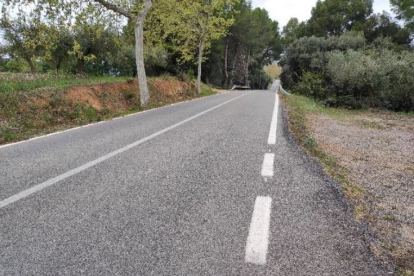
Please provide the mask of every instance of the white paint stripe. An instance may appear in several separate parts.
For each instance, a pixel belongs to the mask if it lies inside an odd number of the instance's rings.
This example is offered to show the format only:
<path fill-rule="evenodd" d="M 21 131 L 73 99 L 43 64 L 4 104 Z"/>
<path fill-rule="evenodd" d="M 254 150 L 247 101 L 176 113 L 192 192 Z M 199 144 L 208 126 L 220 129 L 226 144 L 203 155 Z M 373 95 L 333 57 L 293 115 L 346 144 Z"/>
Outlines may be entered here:
<path fill-rule="evenodd" d="M 274 174 L 274 170 L 273 165 L 274 167 L 274 162 L 275 154 L 273 153 L 266 153 L 264 157 L 264 159 L 262 167 L 262 173 L 261 171 L 262 176 L 267 177 L 272 177 Z"/>
<path fill-rule="evenodd" d="M 245 261 L 251 263 L 262 265 L 266 264 L 266 257 L 268 249 L 269 235 L 270 218 L 271 206 L 272 199 L 269 197 L 257 197 L 256 199 L 253 213 L 246 245 Z"/>
<path fill-rule="evenodd" d="M 276 92 L 275 100 L 275 104 L 272 118 L 269 135 L 268 140 L 268 144 L 271 145 L 275 145 L 276 143 L 277 126 L 278 116 L 279 98 L 277 93 Z"/>
<path fill-rule="evenodd" d="M 235 100 L 252 93 L 250 92 L 234 98 L 225 102 L 214 107 L 197 114 L 184 120 L 137 141 L 101 157 L 95 160 L 89 162 L 72 170 L 55 177 L 21 192 L 17 194 L 0 201 L 0 209 L 10 204 L 28 196 L 41 190 L 57 183 L 67 178 L 85 170 L 102 162 L 114 156 L 124 152 L 143 143 L 152 139 L 166 132 L 184 124 L 218 108 Z"/>
<path fill-rule="evenodd" d="M 11 143 L 3 145 L 0 145 L 0 149 L 28 142 L 34 140 L 40 139 L 59 134 L 91 126 L 104 123 L 110 121 L 112 121 L 120 119 L 127 117 L 139 115 L 143 113 L 149 112 L 168 107 L 182 104 L 193 101 L 201 100 L 207 98 L 224 94 L 228 93 L 230 92 L 221 92 L 223 93 L 219 93 L 203 97 L 169 104 L 159 107 L 149 109 L 140 111 L 133 113 L 117 117 L 102 121 L 88 124 L 60 131 L 38 136 L 21 141 Z"/>

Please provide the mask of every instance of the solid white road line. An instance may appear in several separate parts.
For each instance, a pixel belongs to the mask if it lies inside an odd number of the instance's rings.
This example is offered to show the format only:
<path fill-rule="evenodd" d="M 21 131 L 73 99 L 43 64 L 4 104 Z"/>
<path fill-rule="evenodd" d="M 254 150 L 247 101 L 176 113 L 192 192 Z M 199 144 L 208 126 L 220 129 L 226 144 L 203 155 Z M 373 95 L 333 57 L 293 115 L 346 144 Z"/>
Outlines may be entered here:
<path fill-rule="evenodd" d="M 271 145 L 275 145 L 276 143 L 277 124 L 278 116 L 279 98 L 277 93 L 275 93 L 275 104 L 272 118 L 269 135 L 268 140 L 268 144 Z"/>
<path fill-rule="evenodd" d="M 268 249 L 269 235 L 270 216 L 272 199 L 269 197 L 257 197 L 255 203 L 254 209 L 250 226 L 249 233 L 247 240 L 245 258 L 245 262 L 252 263 L 262 265 L 266 264 L 266 257 Z"/>
<path fill-rule="evenodd" d="M 41 190 L 57 183 L 67 178 L 85 170 L 98 164 L 110 158 L 126 151 L 130 149 L 148 141 L 164 133 L 197 118 L 222 106 L 242 97 L 243 97 L 253 92 L 250 92 L 234 98 L 209 109 L 195 115 L 184 120 L 137 141 L 94 160 L 87 163 L 74 169 L 48 180 L 42 183 L 32 187 L 17 194 L 0 201 L 0 209 L 10 204 L 26 197 Z"/>
<path fill-rule="evenodd" d="M 273 165 L 274 167 L 274 162 L 275 154 L 273 153 L 266 153 L 264 157 L 264 159 L 262 167 L 262 173 L 261 171 L 262 176 L 267 177 L 272 177 L 274 174 L 274 170 Z"/>

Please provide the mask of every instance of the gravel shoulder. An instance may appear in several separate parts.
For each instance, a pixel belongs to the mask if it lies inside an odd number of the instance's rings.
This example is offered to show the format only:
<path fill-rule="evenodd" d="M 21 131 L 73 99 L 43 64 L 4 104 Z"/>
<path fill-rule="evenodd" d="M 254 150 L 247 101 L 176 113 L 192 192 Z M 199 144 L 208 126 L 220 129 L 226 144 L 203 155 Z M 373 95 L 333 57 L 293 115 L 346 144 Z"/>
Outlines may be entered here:
<path fill-rule="evenodd" d="M 398 275 L 413 275 L 414 265 L 414 162 L 414 116 L 386 111 L 371 110 L 363 111 L 354 111 L 327 109 L 301 97 L 294 96 L 289 99 L 285 97 L 283 101 L 288 111 L 290 119 L 290 126 L 299 142 L 303 146 L 322 163 L 326 172 L 341 183 L 344 188 L 344 193 L 353 205 L 356 218 L 363 224 L 367 224 L 372 237 L 367 240 L 367 244 L 380 259 Z"/>

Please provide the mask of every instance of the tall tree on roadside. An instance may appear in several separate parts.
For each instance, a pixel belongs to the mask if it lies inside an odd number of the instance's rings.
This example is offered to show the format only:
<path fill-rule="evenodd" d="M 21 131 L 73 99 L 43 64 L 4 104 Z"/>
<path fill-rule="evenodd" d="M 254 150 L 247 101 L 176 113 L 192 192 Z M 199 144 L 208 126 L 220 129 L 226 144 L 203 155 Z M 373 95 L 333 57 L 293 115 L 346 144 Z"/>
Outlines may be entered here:
<path fill-rule="evenodd" d="M 228 15 L 232 13 L 232 6 L 240 0 L 238 0 L 161 0 L 158 19 L 161 24 L 161 31 L 164 35 L 164 39 L 170 42 L 173 51 L 179 52 L 183 62 L 195 62 L 198 68 L 197 79 L 197 92 L 201 93 L 202 64 L 205 59 L 206 52 L 210 49 L 212 40 L 215 40 L 225 36 L 229 28 L 234 22 L 233 17 Z"/>
<path fill-rule="evenodd" d="M 308 24 L 312 35 L 322 37 L 337 36 L 343 34 L 344 32 L 352 30 L 361 31 L 368 17 L 373 11 L 373 0 L 326 0 L 324 1 L 318 0 L 317 4 L 312 10 L 312 15 L 307 24 Z"/>
<path fill-rule="evenodd" d="M 397 18 L 401 20 L 404 20 L 407 27 L 413 32 L 414 32 L 414 2 L 411 0 L 390 0 L 391 4 L 393 7 L 393 11 L 397 14 Z"/>
<path fill-rule="evenodd" d="M 301 22 L 300 24 L 297 18 L 291 18 L 283 29 L 283 42 L 285 46 L 285 48 L 289 45 L 295 40 L 305 36 L 308 36 L 308 31 L 305 22 Z"/>
<path fill-rule="evenodd" d="M 46 25 L 42 24 L 38 18 L 30 18 L 24 21 L 21 17 L 11 20 L 5 16 L 0 21 L 0 27 L 5 31 L 4 38 L 8 43 L 4 50 L 6 52 L 15 56 L 20 57 L 26 61 L 29 66 L 32 73 L 36 73 L 35 59 L 43 55 L 45 49 L 50 45 L 45 35 Z"/>
<path fill-rule="evenodd" d="M 364 27 L 364 34 L 368 42 L 371 43 L 375 40 L 380 37 L 388 37 L 397 45 L 408 46 L 410 43 L 410 33 L 408 29 L 400 24 L 392 18 L 389 14 L 384 11 L 382 14 L 375 14 L 369 17 Z"/>
<path fill-rule="evenodd" d="M 144 22 L 149 12 L 152 8 L 153 4 L 151 0 L 140 0 L 136 1 L 132 0 L 126 0 L 128 1 L 120 0 L 109 1 L 103 0 L 93 0 L 99 3 L 108 9 L 113 11 L 129 19 L 134 23 L 135 45 L 135 51 L 137 71 L 138 80 L 140 91 L 140 103 L 144 106 L 148 104 L 150 97 L 149 89 L 148 88 L 146 75 L 144 61 Z"/>

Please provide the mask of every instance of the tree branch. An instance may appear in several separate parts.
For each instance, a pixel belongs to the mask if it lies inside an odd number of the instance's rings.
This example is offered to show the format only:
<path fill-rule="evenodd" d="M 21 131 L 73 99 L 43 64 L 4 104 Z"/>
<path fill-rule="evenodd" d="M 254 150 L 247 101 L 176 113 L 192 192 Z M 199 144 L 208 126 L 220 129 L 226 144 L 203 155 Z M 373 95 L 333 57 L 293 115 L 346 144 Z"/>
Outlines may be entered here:
<path fill-rule="evenodd" d="M 94 0 L 94 1 L 99 3 L 108 9 L 125 16 L 125 17 L 129 18 L 133 17 L 132 14 L 118 6 L 109 2 L 105 0 Z"/>
<path fill-rule="evenodd" d="M 144 17 L 145 18 L 152 7 L 153 5 L 151 0 L 145 0 L 143 9 L 140 12 L 140 16 Z"/>

